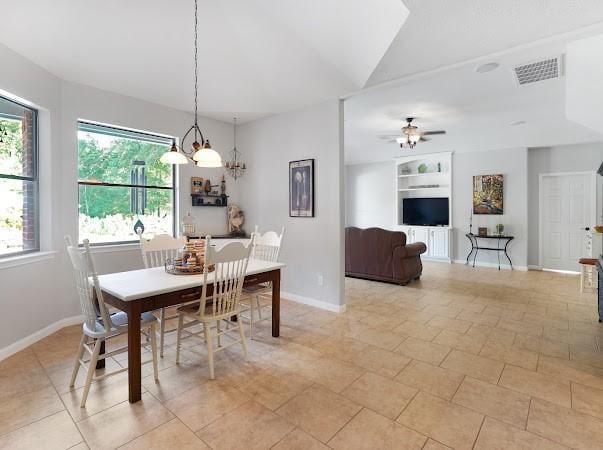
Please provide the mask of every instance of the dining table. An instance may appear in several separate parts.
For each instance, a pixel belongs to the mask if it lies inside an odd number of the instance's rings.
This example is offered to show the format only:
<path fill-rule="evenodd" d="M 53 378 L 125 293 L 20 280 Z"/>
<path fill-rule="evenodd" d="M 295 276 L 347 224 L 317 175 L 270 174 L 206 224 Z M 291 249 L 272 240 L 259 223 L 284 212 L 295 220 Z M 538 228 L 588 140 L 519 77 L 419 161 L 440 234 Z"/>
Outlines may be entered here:
<path fill-rule="evenodd" d="M 204 281 L 204 274 L 186 275 L 176 275 L 166 272 L 164 267 L 151 268 L 108 274 L 98 276 L 99 285 L 105 303 L 126 313 L 128 317 L 128 371 L 129 403 L 141 401 L 141 317 L 142 313 L 193 301 L 201 298 L 201 291 Z M 272 283 L 272 336 L 276 338 L 280 336 L 280 289 L 281 269 L 286 266 L 283 263 L 249 259 L 244 281 L 244 287 L 267 283 Z M 213 292 L 213 273 L 208 273 L 207 296 L 211 296 Z"/>

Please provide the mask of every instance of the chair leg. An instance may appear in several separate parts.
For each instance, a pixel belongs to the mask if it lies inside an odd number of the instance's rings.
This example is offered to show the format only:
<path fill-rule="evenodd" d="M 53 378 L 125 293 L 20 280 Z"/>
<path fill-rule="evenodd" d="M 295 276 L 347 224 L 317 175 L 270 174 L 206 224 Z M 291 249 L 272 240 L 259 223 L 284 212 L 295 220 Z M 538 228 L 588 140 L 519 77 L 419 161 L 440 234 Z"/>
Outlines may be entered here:
<path fill-rule="evenodd" d="M 164 357 L 164 347 L 165 325 L 165 308 L 161 308 L 160 313 L 160 357 Z"/>
<path fill-rule="evenodd" d="M 249 357 L 248 353 L 248 349 L 245 334 L 244 336 L 244 331 L 242 326 L 241 321 L 240 315 L 237 315 L 237 321 L 241 339 L 241 342 L 244 350 L 245 358 L 247 361 Z"/>
<path fill-rule="evenodd" d="M 251 297 L 249 303 L 250 307 L 249 311 L 250 335 L 250 339 L 253 339 L 254 323 L 254 301 Z"/>
<path fill-rule="evenodd" d="M 258 314 L 259 320 L 262 320 L 261 305 L 260 300 L 260 296 L 258 295 L 257 294 L 255 298 L 256 302 L 258 311 Z"/>
<path fill-rule="evenodd" d="M 85 334 L 83 334 L 78 349 L 72 374 L 70 382 L 69 387 L 74 387 L 77 375 L 79 371 L 80 365 L 80 360 L 83 356 L 85 350 L 84 345 L 86 343 L 87 337 Z"/>
<path fill-rule="evenodd" d="M 179 314 L 178 321 L 177 333 L 176 354 L 176 364 L 179 364 L 180 360 L 180 353 L 181 337 L 183 326 L 184 315 L 183 314 Z"/>
<path fill-rule="evenodd" d="M 83 408 L 85 405 L 96 366 L 101 347 L 102 339 L 96 339 L 95 344 L 91 358 L 88 366 L 86 379 L 84 389 L 80 406 Z"/>
<path fill-rule="evenodd" d="M 216 322 L 217 336 L 217 341 L 218 347 L 221 347 L 221 334 L 220 336 L 221 330 L 221 320 L 219 320 Z"/>
<path fill-rule="evenodd" d="M 157 346 L 156 323 L 152 323 L 150 327 L 150 337 L 152 353 L 153 365 L 154 377 L 157 382 L 158 380 L 158 369 Z"/>
<path fill-rule="evenodd" d="M 215 379 L 214 371 L 213 350 L 213 341 L 211 333 L 211 328 L 208 323 L 204 323 L 204 331 L 207 348 L 208 354 L 208 360 L 210 372 L 210 379 Z"/>

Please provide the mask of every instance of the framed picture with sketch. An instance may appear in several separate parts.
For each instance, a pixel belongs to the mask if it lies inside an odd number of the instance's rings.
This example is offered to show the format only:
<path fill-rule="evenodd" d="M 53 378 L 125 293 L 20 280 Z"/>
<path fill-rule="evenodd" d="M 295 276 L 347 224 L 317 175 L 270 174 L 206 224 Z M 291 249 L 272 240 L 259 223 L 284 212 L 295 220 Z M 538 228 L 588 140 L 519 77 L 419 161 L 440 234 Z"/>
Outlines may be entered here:
<path fill-rule="evenodd" d="M 305 159 L 307 160 L 291 161 L 289 164 L 289 217 L 314 217 L 314 159 Z"/>

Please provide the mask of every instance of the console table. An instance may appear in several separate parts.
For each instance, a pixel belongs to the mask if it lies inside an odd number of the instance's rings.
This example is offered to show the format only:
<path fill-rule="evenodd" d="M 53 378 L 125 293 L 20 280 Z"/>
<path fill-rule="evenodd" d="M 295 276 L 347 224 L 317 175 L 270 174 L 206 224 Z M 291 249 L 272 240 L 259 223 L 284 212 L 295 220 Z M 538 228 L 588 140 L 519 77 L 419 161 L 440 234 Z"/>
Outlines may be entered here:
<path fill-rule="evenodd" d="M 503 253 L 509 262 L 512 270 L 513 270 L 512 262 L 507 252 L 508 245 L 514 238 L 514 236 L 502 235 L 484 235 L 482 236 L 471 233 L 467 233 L 466 236 L 470 241 L 472 247 L 466 259 L 466 264 L 469 264 L 469 259 L 474 252 L 473 261 L 473 267 L 475 267 L 476 256 L 479 250 L 497 251 L 498 259 L 498 268 L 500 271 L 500 254 Z M 479 245 L 479 239 L 497 240 L 497 247 L 485 247 Z M 500 243 L 504 244 L 502 247 Z"/>

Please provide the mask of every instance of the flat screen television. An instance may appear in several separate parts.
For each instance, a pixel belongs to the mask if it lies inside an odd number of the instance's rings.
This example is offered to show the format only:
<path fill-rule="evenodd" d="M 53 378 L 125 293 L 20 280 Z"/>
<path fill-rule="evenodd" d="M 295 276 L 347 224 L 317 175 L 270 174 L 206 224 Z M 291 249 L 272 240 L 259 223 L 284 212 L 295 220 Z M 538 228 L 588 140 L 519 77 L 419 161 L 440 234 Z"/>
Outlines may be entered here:
<path fill-rule="evenodd" d="M 403 205 L 403 221 L 405 225 L 428 226 L 445 226 L 449 225 L 449 198 L 435 198 L 406 198 L 402 199 Z"/>

